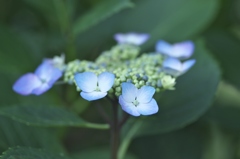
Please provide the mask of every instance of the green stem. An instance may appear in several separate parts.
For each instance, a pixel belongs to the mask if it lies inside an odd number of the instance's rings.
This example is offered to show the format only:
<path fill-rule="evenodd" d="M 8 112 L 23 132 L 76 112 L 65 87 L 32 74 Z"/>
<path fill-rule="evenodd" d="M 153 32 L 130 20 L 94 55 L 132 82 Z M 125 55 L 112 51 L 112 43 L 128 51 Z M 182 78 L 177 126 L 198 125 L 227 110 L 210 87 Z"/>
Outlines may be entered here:
<path fill-rule="evenodd" d="M 118 121 L 118 106 L 114 104 L 113 105 L 113 121 L 111 125 L 111 159 L 117 159 L 117 156 L 119 144 L 119 135 L 120 131 Z"/>
<path fill-rule="evenodd" d="M 118 153 L 118 159 L 124 159 L 124 157 L 131 142 L 131 141 L 136 133 L 139 129 L 142 123 L 142 121 L 136 121 L 136 122 L 131 128 L 128 132 L 126 136 L 124 136 L 124 138 L 119 148 Z"/>

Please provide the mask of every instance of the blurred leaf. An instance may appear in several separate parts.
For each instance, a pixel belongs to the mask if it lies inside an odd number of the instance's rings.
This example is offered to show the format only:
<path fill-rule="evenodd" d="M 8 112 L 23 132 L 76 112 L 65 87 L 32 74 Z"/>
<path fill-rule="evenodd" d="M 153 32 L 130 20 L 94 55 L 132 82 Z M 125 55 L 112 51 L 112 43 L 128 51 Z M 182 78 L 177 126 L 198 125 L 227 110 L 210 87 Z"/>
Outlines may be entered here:
<path fill-rule="evenodd" d="M 127 10 L 113 16 L 102 23 L 90 29 L 79 36 L 78 42 L 79 46 L 79 51 L 84 52 L 94 51 L 99 53 L 99 46 L 103 47 L 104 46 L 106 47 L 109 41 L 113 41 L 112 38 L 115 33 L 120 32 L 145 32 L 151 34 L 150 40 L 145 44 L 143 46 L 145 49 L 151 47 L 155 44 L 157 40 L 162 39 L 173 41 L 179 41 L 190 38 L 194 36 L 205 29 L 212 21 L 216 15 L 218 11 L 219 7 L 219 0 L 210 0 L 206 1 L 198 0 L 143 0 L 139 0 L 135 2 L 135 8 Z"/>
<path fill-rule="evenodd" d="M 130 148 L 130 152 L 131 152 L 137 155 L 138 159 L 161 159 L 201 159 L 202 152 L 205 136 L 203 127 L 198 127 L 198 125 L 194 125 L 180 130 L 169 133 L 158 135 L 154 135 L 135 139 L 133 143 Z"/>
<path fill-rule="evenodd" d="M 1 155 L 1 159 L 67 159 L 67 157 L 65 157 L 61 154 L 54 154 L 44 150 L 32 148 L 22 147 L 14 147 L 16 148 L 11 148 L 4 152 L 2 156 Z"/>
<path fill-rule="evenodd" d="M 239 132 L 240 128 L 240 101 L 239 97 L 240 95 L 240 91 L 231 85 L 225 82 L 221 82 L 219 85 L 217 96 L 213 105 L 205 114 L 205 115 L 201 117 L 200 121 L 205 122 L 213 122 L 217 124 L 226 129 L 230 129 L 230 130 Z"/>
<path fill-rule="evenodd" d="M 98 4 L 88 12 L 84 15 L 79 17 L 76 21 L 73 30 L 74 34 L 76 35 L 84 31 L 90 27 L 104 20 L 123 9 L 134 6 L 132 5 L 134 4 L 129 1 L 131 0 L 120 0 L 122 1 L 116 0 L 106 0 Z"/>
<path fill-rule="evenodd" d="M 177 81 L 176 90 L 172 91 L 168 91 L 162 94 L 161 98 L 156 98 L 159 104 L 160 110 L 157 114 L 150 116 L 137 119 L 133 118 L 129 121 L 127 126 L 125 128 L 128 132 L 135 122 L 143 122 L 138 131 L 136 135 L 141 135 L 161 133 L 172 131 L 183 127 L 195 121 L 206 112 L 209 108 L 214 97 L 216 91 L 220 76 L 220 71 L 217 64 L 213 58 L 209 55 L 202 42 L 203 41 L 197 41 L 196 46 L 196 51 L 194 57 L 196 60 L 196 64 L 191 68 L 189 72 L 180 77 Z"/>
<path fill-rule="evenodd" d="M 2 72 L 6 72 L 17 73 L 21 71 L 25 70 L 31 66 L 33 66 L 34 62 L 31 57 L 31 53 L 30 52 L 24 43 L 18 36 L 17 34 L 10 30 L 0 25 L 0 42 L 1 40 L 0 47 L 0 57 L 1 55 L 0 62 L 0 71 Z"/>
<path fill-rule="evenodd" d="M 219 105 L 220 104 L 224 106 L 226 106 L 230 105 L 235 106 L 240 108 L 240 90 L 237 89 L 237 88 L 230 84 L 224 81 L 222 81 L 219 83 L 218 90 L 216 96 L 217 96 L 216 101 Z"/>
<path fill-rule="evenodd" d="M 93 149 L 88 149 L 78 153 L 77 154 L 73 154 L 72 157 L 74 159 L 96 159 L 97 156 L 97 159 L 106 159 L 110 158 L 110 147 L 109 149 L 105 148 L 95 148 Z M 133 155 L 129 154 L 127 154 L 124 159 L 135 159 L 137 158 Z"/>
<path fill-rule="evenodd" d="M 206 140 L 206 142 L 204 146 L 204 150 L 202 155 L 202 159 L 235 159 L 236 151 L 236 147 L 239 141 L 236 139 L 238 139 L 236 135 L 236 134 L 226 131 L 219 126 L 219 125 L 214 122 L 211 122 L 209 125 L 209 135 L 205 138 Z"/>
<path fill-rule="evenodd" d="M 37 13 L 38 16 L 43 16 L 44 20 L 46 19 L 48 21 L 49 25 L 56 26 L 56 25 L 58 21 L 57 22 L 57 17 L 56 15 L 54 6 L 52 0 L 43 0 L 39 1 L 25 0 L 21 0 L 26 4 L 30 6 L 30 8 L 32 8 L 35 13 Z M 56 30 L 56 27 L 55 28 Z"/>
<path fill-rule="evenodd" d="M 240 67 L 239 58 L 240 60 L 240 40 L 239 40 L 231 34 L 229 32 L 222 30 L 210 30 L 206 35 L 206 43 L 209 48 L 219 62 L 221 67 L 223 71 L 223 78 L 228 82 L 240 88 L 240 74 L 238 69 L 236 69 Z"/>
<path fill-rule="evenodd" d="M 44 148 L 54 152 L 64 152 L 64 150 L 54 133 L 48 129 L 39 128 L 37 127 L 31 127 L 24 125 L 5 117 L 1 116 L 0 117 L 0 152 L 5 151 L 7 148 L 17 146 L 25 146 L 39 148 Z"/>
<path fill-rule="evenodd" d="M 223 127 L 234 130 L 240 130 L 240 108 L 238 108 L 234 106 L 228 105 L 230 106 L 223 106 L 215 104 L 215 106 L 210 109 L 201 119 L 201 120 L 206 122 L 213 121 L 219 124 Z"/>
<path fill-rule="evenodd" d="M 12 119 L 28 125 L 44 126 L 48 127 L 63 126 L 70 126 L 83 127 L 90 128 L 103 129 L 107 129 L 110 127 L 106 124 L 96 124 L 85 121 L 79 117 L 75 114 L 63 108 L 57 107 L 41 106 L 37 106 L 33 107 L 33 106 L 26 105 L 24 106 L 19 106 L 5 107 L 0 109 L 0 114 L 4 116 L 12 118 Z"/>

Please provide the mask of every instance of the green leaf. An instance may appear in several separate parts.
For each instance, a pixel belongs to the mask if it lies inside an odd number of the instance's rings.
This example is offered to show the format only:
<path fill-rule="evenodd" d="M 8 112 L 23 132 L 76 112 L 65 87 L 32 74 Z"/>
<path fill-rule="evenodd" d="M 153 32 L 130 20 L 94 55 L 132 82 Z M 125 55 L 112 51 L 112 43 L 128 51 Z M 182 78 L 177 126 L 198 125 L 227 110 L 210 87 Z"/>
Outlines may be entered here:
<path fill-rule="evenodd" d="M 217 29 L 209 31 L 206 35 L 206 39 L 207 43 L 206 43 L 209 48 L 219 62 L 221 67 L 223 71 L 223 78 L 228 82 L 240 88 L 240 74 L 238 69 L 236 69 L 240 67 L 239 58 L 240 60 L 240 40 L 235 37 L 230 33 L 226 31 L 222 30 L 215 30 Z"/>
<path fill-rule="evenodd" d="M 97 157 L 97 159 L 106 159 L 110 158 L 110 155 L 111 153 L 109 148 L 94 148 L 92 149 L 87 149 L 83 151 L 72 155 L 71 157 L 74 159 L 96 159 L 96 155 Z M 136 157 L 135 156 L 131 154 L 127 154 L 125 157 L 125 159 L 136 159 Z"/>
<path fill-rule="evenodd" d="M 0 62 L 0 71 L 3 72 L 7 73 L 9 72 L 14 73 L 18 73 L 23 70 L 25 70 L 34 64 L 34 61 L 32 60 L 32 56 L 29 49 L 28 49 L 26 44 L 22 41 L 16 33 L 9 29 L 0 25 L 0 42 L 1 40 L 0 47 L 0 57 L 1 55 Z"/>
<path fill-rule="evenodd" d="M 239 126 L 240 118 L 240 108 L 235 106 L 230 105 L 226 106 L 218 105 L 216 102 L 213 107 L 201 118 L 201 121 L 208 122 L 212 121 L 217 123 L 223 127 L 228 129 L 235 130 L 239 131 L 240 129 L 240 124 Z"/>
<path fill-rule="evenodd" d="M 157 159 L 155 158 L 164 159 L 200 159 L 202 155 L 204 140 L 203 140 L 205 136 L 204 137 L 206 131 L 203 127 L 199 127 L 198 125 L 194 125 L 180 130 L 165 134 L 148 136 L 135 139 L 131 146 L 129 151 L 135 154 L 136 154 L 138 159 Z"/>
<path fill-rule="evenodd" d="M 219 0 L 211 0 L 207 1 L 197 0 L 191 1 L 193 0 L 150 0 L 146 1 L 142 0 L 136 3 L 136 8 L 120 16 L 124 17 L 123 21 L 120 21 L 123 31 L 131 31 L 133 30 L 150 33 L 151 34 L 151 38 L 148 43 L 146 43 L 145 47 L 150 46 L 156 42 L 159 38 L 173 41 L 177 41 L 189 38 L 203 30 L 215 17 L 219 7 Z"/>
<path fill-rule="evenodd" d="M 0 114 L 4 116 L 12 118 L 12 119 L 28 125 L 32 125 L 50 127 L 58 127 L 67 126 L 84 127 L 89 128 L 104 129 L 108 129 L 110 125 L 104 124 L 96 124 L 85 121 L 79 117 L 75 114 L 63 108 L 58 107 L 40 106 L 33 106 L 25 105 L 23 106 L 19 106 L 5 107 L 0 109 Z"/>
<path fill-rule="evenodd" d="M 217 124 L 226 129 L 229 129 L 233 131 L 238 131 L 239 133 L 240 127 L 239 123 L 240 121 L 240 101 L 239 97 L 240 95 L 240 91 L 231 85 L 224 82 L 221 82 L 219 85 L 217 96 L 215 101 L 213 105 L 207 112 L 204 116 L 202 116 L 200 121 L 205 122 L 213 122 Z"/>
<path fill-rule="evenodd" d="M 79 37 L 78 41 L 79 51 L 84 52 L 96 51 L 99 55 L 99 47 L 107 46 L 106 42 L 113 41 L 113 35 L 118 32 L 145 32 L 151 34 L 151 37 L 147 43 L 143 45 L 144 49 L 151 47 L 155 44 L 157 40 L 162 39 L 173 41 L 179 41 L 183 40 L 188 39 L 194 36 L 205 29 L 213 20 L 219 8 L 219 0 L 210 0 L 206 1 L 198 0 L 142 0 L 135 1 L 135 8 L 127 10 L 113 16 L 102 23 L 90 29 Z M 93 49 L 93 46 L 97 48 Z"/>
<path fill-rule="evenodd" d="M 163 94 L 160 98 L 156 97 L 160 109 L 158 113 L 154 115 L 141 118 L 138 119 L 134 118 L 129 121 L 129 125 L 125 128 L 128 132 L 132 125 L 136 122 L 143 122 L 138 131 L 136 135 L 141 135 L 161 133 L 172 131 L 183 127 L 195 121 L 206 112 L 209 108 L 211 104 L 215 94 L 219 80 L 220 76 L 220 71 L 216 62 L 208 53 L 203 44 L 202 41 L 197 41 L 196 46 L 196 51 L 194 57 L 192 57 L 196 59 L 196 64 L 187 73 L 177 79 L 176 90 L 172 91 L 168 91 Z"/>
<path fill-rule="evenodd" d="M 88 12 L 84 15 L 79 17 L 76 21 L 74 25 L 73 31 L 75 35 L 76 35 L 84 31 L 94 25 L 106 19 L 116 13 L 126 8 L 131 7 L 133 6 L 133 2 L 132 4 L 129 0 L 120 0 L 122 1 L 116 0 L 106 0 L 98 4 Z"/>
<path fill-rule="evenodd" d="M 59 153 L 60 152 L 64 152 L 64 150 L 61 144 L 54 131 L 48 129 L 36 127 L 30 127 L 2 116 L 0 116 L 0 152 L 4 152 L 7 148 L 11 147 L 20 146 L 24 146 L 38 148 L 44 148 L 49 150 L 50 151 Z"/>
<path fill-rule="evenodd" d="M 45 150 L 37 149 L 33 148 L 21 147 L 14 147 L 16 148 L 11 148 L 4 152 L 2 156 L 1 155 L 1 159 L 66 159 L 68 158 L 63 156 L 65 155 L 61 154 L 57 154 L 51 153 Z"/>

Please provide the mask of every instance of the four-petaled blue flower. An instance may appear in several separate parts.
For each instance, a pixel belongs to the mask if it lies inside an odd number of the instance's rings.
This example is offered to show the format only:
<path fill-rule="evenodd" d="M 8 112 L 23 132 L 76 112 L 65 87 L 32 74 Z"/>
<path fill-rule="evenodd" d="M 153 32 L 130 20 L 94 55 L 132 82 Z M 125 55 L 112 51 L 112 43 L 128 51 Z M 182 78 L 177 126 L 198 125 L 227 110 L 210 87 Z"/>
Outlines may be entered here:
<path fill-rule="evenodd" d="M 114 38 L 119 44 L 123 44 L 127 43 L 128 44 L 140 45 L 147 41 L 149 38 L 149 34 L 145 34 L 131 33 L 125 34 L 117 33 L 119 34 L 115 34 Z"/>
<path fill-rule="evenodd" d="M 122 94 L 123 95 L 119 96 L 119 102 L 123 110 L 128 113 L 134 116 L 147 115 L 149 115 L 157 113 L 159 109 L 156 101 L 152 98 L 155 92 L 155 90 L 153 87 L 149 86 L 143 86 L 139 89 L 137 88 L 131 83 L 124 82 L 123 84 L 122 82 Z"/>
<path fill-rule="evenodd" d="M 82 91 L 80 94 L 82 97 L 83 98 L 89 101 L 96 100 L 104 97 L 107 95 L 107 91 L 110 90 L 114 83 L 115 78 L 114 74 L 108 72 L 104 72 L 98 75 L 98 76 L 95 74 L 91 72 L 86 72 L 82 73 L 79 73 L 74 76 L 77 85 Z"/>
<path fill-rule="evenodd" d="M 186 41 L 178 43 L 176 43 L 172 45 L 166 42 L 166 41 L 161 40 L 157 42 L 156 47 L 156 51 L 168 56 L 175 58 L 182 59 L 186 59 L 190 57 L 193 54 L 194 50 L 194 43 L 191 41 Z"/>
<path fill-rule="evenodd" d="M 175 58 L 168 58 L 163 61 L 163 68 L 165 72 L 171 75 L 175 76 L 179 76 L 185 73 L 186 72 L 195 64 L 196 60 L 195 59 L 184 61 L 186 62 L 181 62 L 181 61 Z"/>
<path fill-rule="evenodd" d="M 62 71 L 61 71 L 53 66 L 51 61 L 47 60 L 48 61 L 45 60 L 36 70 L 34 73 L 29 73 L 25 74 L 18 79 L 13 86 L 13 90 L 18 93 L 22 95 L 31 95 L 29 94 L 39 95 L 45 92 L 50 89 L 55 82 L 62 76 Z"/>

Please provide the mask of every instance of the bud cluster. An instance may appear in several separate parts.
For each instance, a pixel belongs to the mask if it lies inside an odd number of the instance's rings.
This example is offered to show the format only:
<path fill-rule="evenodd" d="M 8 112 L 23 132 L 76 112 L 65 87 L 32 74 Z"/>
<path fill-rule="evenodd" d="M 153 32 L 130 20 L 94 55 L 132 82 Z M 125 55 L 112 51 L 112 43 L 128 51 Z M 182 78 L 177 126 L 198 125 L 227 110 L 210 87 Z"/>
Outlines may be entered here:
<path fill-rule="evenodd" d="M 164 60 L 164 56 L 158 53 L 153 53 L 143 54 L 137 58 L 140 52 L 140 48 L 138 46 L 127 44 L 119 44 L 115 46 L 110 50 L 105 51 L 97 58 L 95 62 L 86 61 L 82 61 L 76 60 L 68 63 L 65 71 L 64 80 L 69 83 L 74 83 L 74 76 L 76 73 L 87 72 L 94 72 L 95 74 L 99 74 L 106 71 L 113 73 L 115 75 L 115 79 L 113 87 L 107 92 L 113 95 L 113 94 L 117 96 L 121 95 L 122 90 L 121 89 L 121 83 L 126 82 L 130 82 L 134 84 L 138 89 L 145 85 L 151 86 L 155 88 L 157 92 L 167 89 L 170 90 L 174 89 L 175 82 L 175 78 L 165 73 L 162 68 L 162 64 Z"/>

